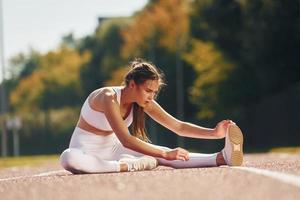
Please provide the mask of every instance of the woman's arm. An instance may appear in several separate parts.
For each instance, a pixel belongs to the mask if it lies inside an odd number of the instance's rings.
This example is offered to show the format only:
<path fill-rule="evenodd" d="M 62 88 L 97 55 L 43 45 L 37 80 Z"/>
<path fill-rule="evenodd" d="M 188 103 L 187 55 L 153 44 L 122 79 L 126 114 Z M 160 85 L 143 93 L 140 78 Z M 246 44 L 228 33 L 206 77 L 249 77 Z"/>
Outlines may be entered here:
<path fill-rule="evenodd" d="M 188 160 L 188 152 L 182 148 L 171 151 L 165 151 L 159 148 L 156 148 L 141 140 L 131 135 L 130 134 L 128 129 L 125 125 L 120 113 L 120 109 L 118 104 L 115 98 L 110 92 L 107 92 L 103 95 L 101 95 L 100 99 L 104 106 L 104 113 L 112 128 L 114 132 L 124 147 L 128 148 L 141 153 L 155 157 L 160 157 L 169 160 L 173 160 L 177 159 L 184 160 Z"/>
<path fill-rule="evenodd" d="M 191 123 L 181 121 L 175 118 L 165 111 L 156 101 L 152 100 L 152 102 L 145 108 L 145 112 L 152 118 L 159 123 L 170 130 L 181 136 L 194 138 L 213 139 L 224 138 L 225 136 L 225 131 L 230 122 L 232 121 L 228 120 L 224 120 L 219 123 L 218 124 L 214 129 L 202 127 Z"/>

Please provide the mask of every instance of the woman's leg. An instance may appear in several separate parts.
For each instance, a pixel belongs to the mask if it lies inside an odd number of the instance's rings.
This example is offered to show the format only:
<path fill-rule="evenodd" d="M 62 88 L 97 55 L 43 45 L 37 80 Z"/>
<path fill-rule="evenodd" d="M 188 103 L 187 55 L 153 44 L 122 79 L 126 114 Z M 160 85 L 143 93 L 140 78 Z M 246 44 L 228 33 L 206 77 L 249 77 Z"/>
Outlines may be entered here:
<path fill-rule="evenodd" d="M 61 155 L 60 158 L 60 162 L 64 169 L 76 174 L 77 173 L 93 173 L 110 172 L 114 172 L 125 171 L 124 166 L 120 165 L 121 164 L 117 161 L 108 161 L 101 159 L 94 155 L 87 154 L 81 150 L 73 148 L 68 148 L 70 149 L 66 149 Z"/>
<path fill-rule="evenodd" d="M 171 161 L 160 158 L 157 158 L 159 164 L 169 166 L 176 168 L 204 167 L 210 167 L 224 165 L 234 166 L 238 166 L 242 165 L 243 159 L 243 135 L 241 129 L 237 125 L 233 124 L 234 125 L 230 125 L 226 134 L 225 145 L 224 149 L 220 152 L 212 154 L 189 153 L 189 161 L 173 160 Z M 129 155 L 138 157 L 144 155 L 140 153 L 124 147 L 120 144 L 119 151 L 119 155 L 124 156 Z M 151 145 L 156 148 L 159 148 L 165 150 L 172 150 L 166 147 L 150 144 Z"/>
<path fill-rule="evenodd" d="M 209 167 L 218 166 L 217 161 L 217 155 L 221 153 L 208 154 L 194 153 L 189 153 L 189 161 L 173 160 L 172 161 L 161 158 L 155 158 L 157 159 L 159 164 L 162 165 L 169 166 L 175 168 L 183 168 L 204 167 Z M 117 151 L 120 157 L 120 158 L 133 157 L 139 157 L 144 156 L 144 154 L 134 151 L 130 149 L 126 148 L 120 144 L 120 145 Z M 165 150 L 171 150 L 170 148 L 162 146 L 150 144 L 151 146 Z"/>
<path fill-rule="evenodd" d="M 189 153 L 189 160 L 185 161 L 179 160 L 171 160 L 173 161 L 162 159 L 163 158 L 158 158 L 159 163 L 162 165 L 169 166 L 175 168 L 186 168 L 205 167 L 213 167 L 218 166 L 216 161 L 218 153 L 210 154 L 193 153 Z"/>

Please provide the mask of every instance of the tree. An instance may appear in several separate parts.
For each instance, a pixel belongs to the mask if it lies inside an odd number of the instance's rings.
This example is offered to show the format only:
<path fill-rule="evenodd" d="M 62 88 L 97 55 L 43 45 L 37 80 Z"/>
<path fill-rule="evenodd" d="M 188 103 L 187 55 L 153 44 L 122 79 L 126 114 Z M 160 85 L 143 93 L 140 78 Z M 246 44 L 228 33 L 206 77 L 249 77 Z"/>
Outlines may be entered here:
<path fill-rule="evenodd" d="M 216 112 L 224 111 L 226 107 L 221 100 L 220 95 L 224 91 L 221 91 L 221 85 L 228 79 L 230 72 L 235 68 L 232 62 L 225 58 L 221 51 L 218 50 L 212 42 L 205 42 L 195 39 L 191 41 L 191 50 L 185 54 L 186 61 L 192 65 L 197 73 L 197 77 L 193 85 L 190 89 L 190 96 L 193 102 L 194 103 L 199 106 L 200 111 L 197 116 L 202 119 L 209 119 L 215 117 L 217 113 Z"/>
<path fill-rule="evenodd" d="M 188 5 L 186 1 L 182 0 L 161 0 L 159 1 L 155 1 L 145 7 L 145 9 L 137 15 L 131 25 L 127 27 L 122 30 L 122 35 L 125 41 L 124 45 L 122 49 L 122 55 L 126 58 L 130 58 L 140 56 L 144 54 L 147 49 L 151 48 L 151 41 L 156 40 L 159 48 L 164 48 L 174 54 L 178 49 L 183 49 L 185 48 L 189 30 Z"/>
<path fill-rule="evenodd" d="M 29 111 L 30 110 L 43 110 L 51 108 L 58 108 L 67 105 L 75 105 L 79 103 L 82 97 L 82 91 L 79 76 L 80 67 L 89 60 L 89 54 L 87 53 L 80 55 L 76 51 L 65 48 L 61 48 L 55 52 L 50 52 L 40 57 L 40 61 L 38 70 L 36 70 L 30 75 L 25 78 L 21 79 L 17 87 L 12 92 L 10 96 L 10 101 L 13 106 L 19 110 Z"/>
<path fill-rule="evenodd" d="M 97 27 L 94 35 L 88 36 L 82 40 L 80 47 L 80 51 L 85 50 L 89 50 L 91 53 L 91 58 L 89 62 L 85 64 L 80 73 L 80 75 L 83 85 L 84 92 L 85 96 L 95 89 L 105 85 L 105 82 L 111 78 L 111 74 L 120 67 L 124 66 L 125 60 L 121 57 L 120 53 L 123 43 L 123 39 L 120 34 L 120 29 L 127 24 L 128 18 L 117 18 L 109 19 L 109 18 L 103 20 Z"/>

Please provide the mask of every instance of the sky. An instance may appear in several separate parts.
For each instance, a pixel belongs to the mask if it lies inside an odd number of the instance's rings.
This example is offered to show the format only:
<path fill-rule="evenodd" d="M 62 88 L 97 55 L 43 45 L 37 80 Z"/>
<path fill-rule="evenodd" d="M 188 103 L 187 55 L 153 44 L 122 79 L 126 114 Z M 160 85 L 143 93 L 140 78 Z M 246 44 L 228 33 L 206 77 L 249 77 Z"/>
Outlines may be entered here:
<path fill-rule="evenodd" d="M 92 34 L 96 27 L 98 22 L 98 17 L 106 17 L 129 16 L 135 12 L 142 9 L 146 4 L 148 0 L 70 0 L 2 0 L 2 7 L 3 27 L 3 51 L 5 64 L 7 68 L 9 58 L 22 52 L 24 53 L 28 52 L 30 48 L 32 48 L 41 52 L 46 52 L 57 47 L 61 40 L 61 37 L 72 32 L 75 38 L 80 38 L 87 35 Z M 1 69 L 0 72 L 0 83 L 2 79 Z"/>

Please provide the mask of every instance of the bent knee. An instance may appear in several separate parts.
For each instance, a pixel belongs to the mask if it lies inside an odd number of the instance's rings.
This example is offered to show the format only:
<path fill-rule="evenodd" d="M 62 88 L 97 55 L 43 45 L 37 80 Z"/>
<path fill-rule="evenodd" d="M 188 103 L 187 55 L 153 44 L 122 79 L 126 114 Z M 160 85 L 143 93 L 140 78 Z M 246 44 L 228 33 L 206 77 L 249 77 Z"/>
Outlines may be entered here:
<path fill-rule="evenodd" d="M 78 164 L 81 162 L 79 160 L 83 152 L 81 150 L 77 149 L 69 148 L 70 149 L 66 149 L 60 156 L 60 163 L 64 169 L 68 170 L 73 169 L 77 169 L 79 168 Z"/>

